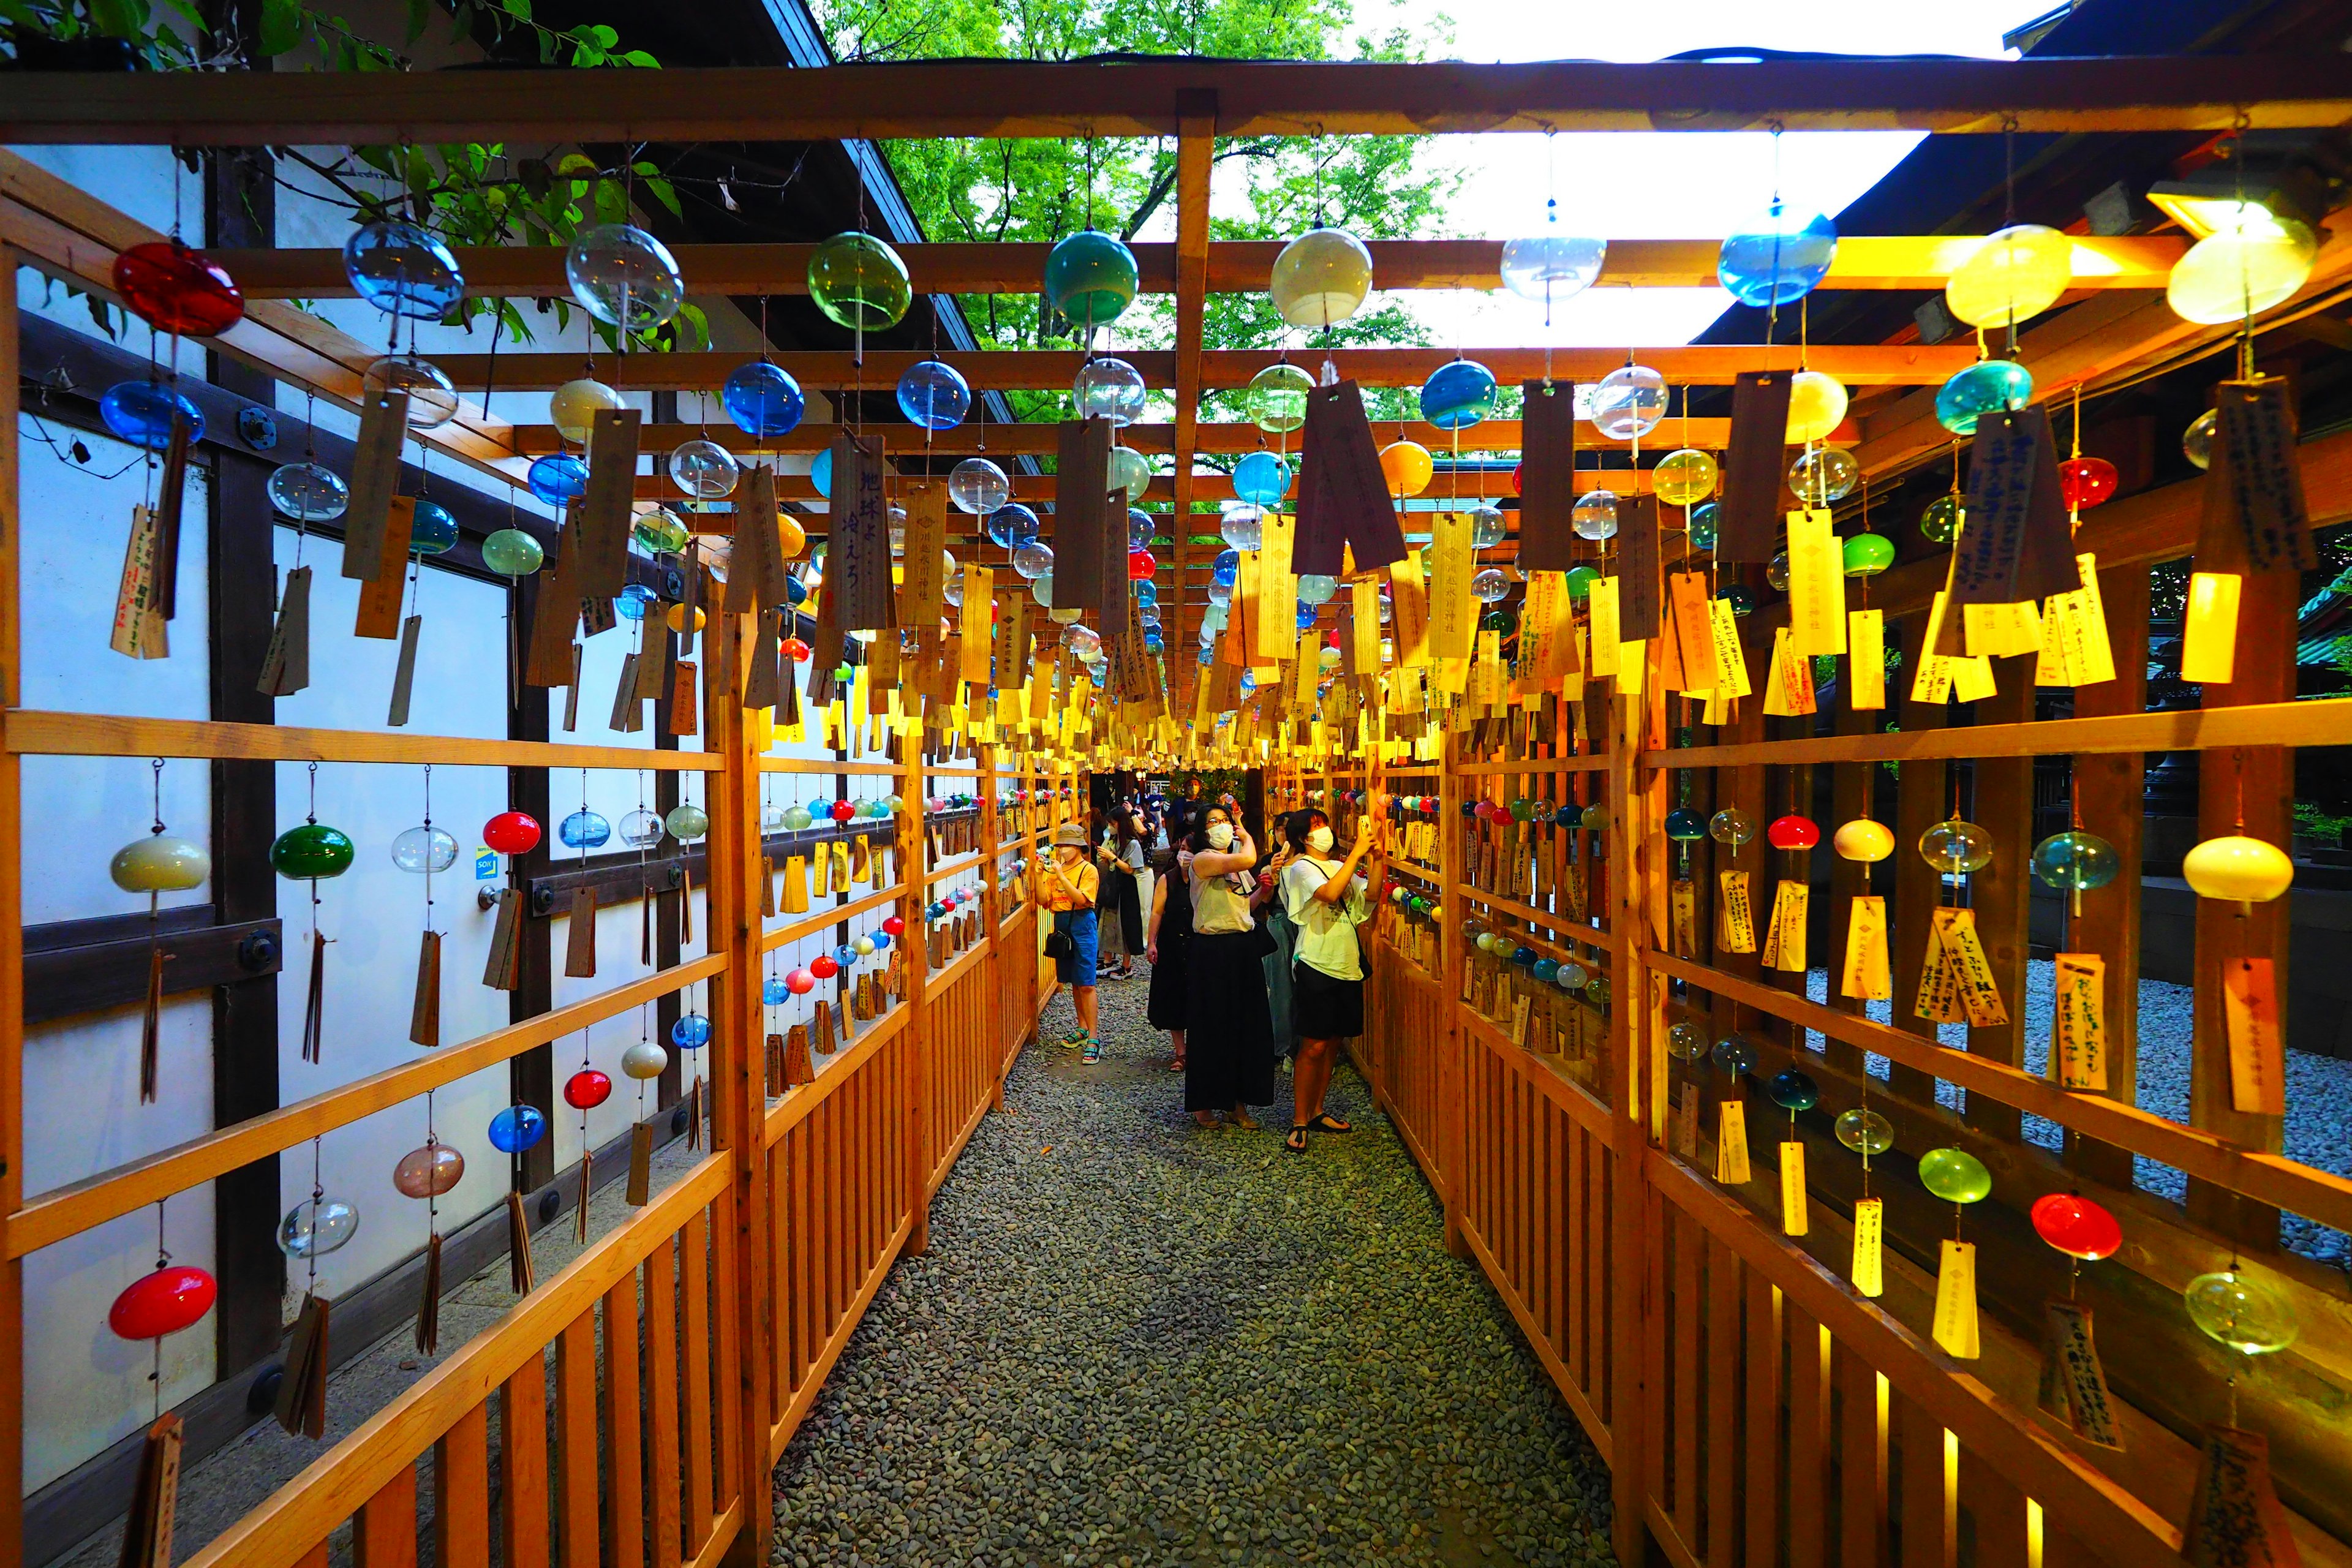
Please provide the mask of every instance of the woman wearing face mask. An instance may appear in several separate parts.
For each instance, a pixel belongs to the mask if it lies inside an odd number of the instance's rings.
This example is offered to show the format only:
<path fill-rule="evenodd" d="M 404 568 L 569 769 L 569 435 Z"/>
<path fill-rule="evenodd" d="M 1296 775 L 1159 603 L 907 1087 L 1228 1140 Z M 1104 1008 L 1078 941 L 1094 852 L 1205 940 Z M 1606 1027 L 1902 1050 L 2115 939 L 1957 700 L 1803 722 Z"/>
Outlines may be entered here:
<path fill-rule="evenodd" d="M 1097 989 L 1098 873 L 1087 858 L 1087 831 L 1074 821 L 1056 828 L 1050 855 L 1040 861 L 1034 891 L 1039 906 L 1052 914 L 1054 931 L 1067 939 L 1069 946 L 1056 956 L 1057 982 L 1071 987 L 1077 1028 L 1062 1038 L 1064 1047 L 1082 1049 L 1087 1064 L 1099 1062 L 1101 1047 L 1097 1033 Z"/>
<path fill-rule="evenodd" d="M 1199 1126 L 1213 1126 L 1222 1116 L 1243 1129 L 1257 1127 L 1246 1107 L 1274 1099 L 1274 1057 L 1263 960 L 1269 949 L 1266 934 L 1253 914 L 1261 894 L 1255 872 L 1256 847 L 1224 805 L 1213 805 L 1192 837 L 1189 878 L 1193 934 L 1188 963 L 1186 1104 Z"/>
<path fill-rule="evenodd" d="M 1344 861 L 1333 858 L 1334 834 L 1325 812 L 1307 809 L 1291 816 L 1290 838 L 1302 850 L 1285 868 L 1281 880 L 1282 901 L 1296 929 L 1292 985 L 1292 1024 L 1297 1040 L 1294 1068 L 1294 1114 L 1285 1146 L 1293 1152 L 1306 1152 L 1310 1131 L 1351 1132 L 1351 1125 L 1326 1112 L 1324 1101 L 1342 1038 L 1361 1035 L 1363 969 L 1356 929 L 1370 915 L 1366 882 L 1357 875 L 1371 846 L 1371 824 L 1379 819 L 1382 805 L 1376 792 L 1369 795 L 1359 821 L 1354 845 Z"/>

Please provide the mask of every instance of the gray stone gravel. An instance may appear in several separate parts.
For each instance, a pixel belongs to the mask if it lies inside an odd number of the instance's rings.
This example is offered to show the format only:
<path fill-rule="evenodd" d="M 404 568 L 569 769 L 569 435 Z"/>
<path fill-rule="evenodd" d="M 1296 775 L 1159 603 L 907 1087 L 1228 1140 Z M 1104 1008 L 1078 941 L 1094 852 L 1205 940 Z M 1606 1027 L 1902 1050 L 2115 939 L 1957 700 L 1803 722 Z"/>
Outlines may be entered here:
<path fill-rule="evenodd" d="M 1057 1002 L 1008 1082 L 1004 1113 L 986 1118 L 932 1209 L 930 1254 L 896 1266 L 776 1472 L 777 1564 L 1186 1565 L 1286 1563 L 1561 1565 L 1608 1563 L 1608 1474 L 1476 1268 L 1445 1255 L 1439 1206 L 1360 1079 L 1343 1068 L 1330 1106 L 1360 1131 L 1319 1139 L 1303 1158 L 1280 1147 L 1288 1086 L 1263 1131 L 1196 1131 L 1181 1110 L 1181 1076 L 1166 1070 L 1166 1039 L 1144 1026 L 1145 965 L 1133 980 L 1100 987 L 1105 1059 L 1092 1069 L 1052 1043 L 1069 1026 L 1068 1002 Z"/>

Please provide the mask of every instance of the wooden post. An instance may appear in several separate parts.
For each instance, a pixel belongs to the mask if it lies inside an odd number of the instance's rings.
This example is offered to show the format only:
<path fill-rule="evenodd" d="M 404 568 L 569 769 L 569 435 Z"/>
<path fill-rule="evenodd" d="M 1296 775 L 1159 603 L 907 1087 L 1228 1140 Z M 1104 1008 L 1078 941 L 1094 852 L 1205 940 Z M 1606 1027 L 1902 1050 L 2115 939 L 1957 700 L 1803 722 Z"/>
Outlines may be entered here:
<path fill-rule="evenodd" d="M 0 753 L 0 1214 L 12 1215 L 23 1205 L 23 945 L 21 878 L 21 763 L 16 752 Z M 17 264 L 14 250 L 0 246 L 0 276 L 10 285 L 0 303 L 0 709 L 13 715 L 21 701 L 19 398 L 19 313 L 15 289 Z M 22 1263 L 11 1246 L 0 1257 L 0 1338 L 15 1349 L 0 1359 L 0 1568 L 14 1568 L 22 1561 L 24 1412 Z"/>
<path fill-rule="evenodd" d="M 1663 741 L 1663 706 L 1654 694 L 1629 698 L 1612 689 L 1609 701 L 1608 805 L 1613 826 L 1607 944 L 1612 985 L 1609 1025 L 1612 1187 L 1610 1199 L 1611 1384 L 1610 1405 L 1614 1549 L 1621 1563 L 1646 1562 L 1644 1511 L 1647 1394 L 1643 1386 L 1647 1256 L 1657 1241 L 1643 1222 L 1650 1203 L 1643 1165 L 1647 1144 L 1645 1049 L 1652 978 L 1644 955 L 1650 948 L 1649 863 L 1663 853 L 1663 834 L 1652 831 L 1650 806 L 1655 804 L 1640 771 L 1641 752 Z M 1643 683 L 1645 694 L 1658 691 L 1658 673 L 1654 665 Z"/>
<path fill-rule="evenodd" d="M 992 743 L 976 747 L 977 773 L 975 794 L 980 808 L 979 827 L 982 882 L 983 939 L 987 945 L 987 1030 L 993 1060 L 1001 1065 L 1004 1055 L 1003 1034 L 1006 1016 L 1007 958 L 998 939 L 1003 914 L 1000 894 L 1000 824 L 998 804 L 997 746 Z M 992 1072 L 991 1109 L 1002 1110 L 1003 1072 Z"/>
<path fill-rule="evenodd" d="M 740 1432 L 738 1444 L 743 1526 L 729 1548 L 728 1561 L 739 1568 L 761 1568 L 768 1562 L 772 1528 L 769 1473 L 772 1400 L 767 1378 L 776 1324 L 768 1248 L 770 1226 L 764 1126 L 766 1090 L 761 1006 L 760 885 L 761 839 L 759 762 L 741 702 L 741 679 L 755 616 L 713 614 L 709 618 L 708 659 L 715 667 L 706 686 L 704 743 L 724 764 L 711 777 L 705 935 L 711 952 L 726 952 L 730 966 L 709 983 L 712 1031 L 713 1145 L 730 1156 L 737 1295 L 722 1307 L 719 1331 L 736 1335 Z"/>
<path fill-rule="evenodd" d="M 1462 945 L 1463 901 L 1459 889 L 1465 879 L 1461 806 L 1465 795 L 1457 769 L 1463 758 L 1458 729 L 1448 723 L 1443 740 L 1443 763 L 1439 774 L 1439 939 L 1435 944 L 1440 1002 L 1437 1012 L 1446 1022 L 1440 1039 L 1432 1043 L 1438 1053 L 1435 1154 L 1441 1171 L 1444 1215 L 1444 1237 L 1448 1253 L 1460 1258 L 1470 1255 L 1462 1229 L 1464 1131 L 1463 1035 L 1458 1016 L 1462 967 L 1468 960 Z"/>
<path fill-rule="evenodd" d="M 2082 915 L 2067 917 L 2065 950 L 2105 955 L 2107 1097 L 2136 1104 L 2146 758 L 2140 752 L 2078 756 L 2073 760 L 2074 806 L 2087 830 L 2105 837 L 2114 846 L 2122 868 L 2113 883 L 2081 895 Z M 2115 679 L 2075 689 L 2076 717 L 2145 711 L 2149 572 L 2144 564 L 2100 571 L 2099 584 L 2116 671 Z M 2065 1154 L 2071 1167 L 2111 1186 L 2129 1191 L 2135 1170 L 2130 1153 L 2112 1144 L 2084 1138 L 2068 1130 Z"/>
<path fill-rule="evenodd" d="M 929 979 L 926 917 L 929 858 L 924 820 L 925 776 L 920 739 L 902 733 L 892 738 L 898 750 L 898 792 L 902 803 L 897 826 L 901 892 L 896 907 L 905 928 L 900 939 L 906 968 L 908 1016 L 898 1057 L 904 1073 L 908 1110 L 906 1128 L 911 1222 L 901 1256 L 923 1256 L 929 1249 L 929 1147 L 931 1113 L 926 1068 L 930 1049 L 927 1002 Z"/>

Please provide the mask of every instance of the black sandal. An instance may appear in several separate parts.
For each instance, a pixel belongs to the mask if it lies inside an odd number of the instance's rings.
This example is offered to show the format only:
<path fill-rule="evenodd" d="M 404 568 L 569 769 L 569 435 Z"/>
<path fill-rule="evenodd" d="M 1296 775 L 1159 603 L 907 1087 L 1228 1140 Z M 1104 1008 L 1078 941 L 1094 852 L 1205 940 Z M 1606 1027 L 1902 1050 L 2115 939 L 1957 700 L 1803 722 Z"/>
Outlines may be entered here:
<path fill-rule="evenodd" d="M 1308 1147 L 1308 1127 L 1305 1123 L 1293 1126 L 1284 1142 L 1286 1149 L 1296 1153 L 1305 1153 Z"/>
<path fill-rule="evenodd" d="M 1349 1133 L 1354 1131 L 1352 1125 L 1339 1121 L 1327 1112 L 1321 1112 L 1302 1126 L 1300 1131 L 1308 1130 L 1329 1133 Z"/>

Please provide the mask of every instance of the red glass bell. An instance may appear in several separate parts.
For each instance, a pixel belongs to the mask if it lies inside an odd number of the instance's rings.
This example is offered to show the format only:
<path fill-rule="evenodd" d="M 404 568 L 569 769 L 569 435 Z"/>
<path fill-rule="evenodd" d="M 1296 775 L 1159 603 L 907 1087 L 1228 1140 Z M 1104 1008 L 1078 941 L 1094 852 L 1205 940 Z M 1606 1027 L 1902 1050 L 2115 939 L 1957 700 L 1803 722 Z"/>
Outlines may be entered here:
<path fill-rule="evenodd" d="M 846 822 L 854 816 L 856 809 L 853 804 L 845 800 L 835 800 L 831 808 L 831 816 L 837 824 Z"/>
<path fill-rule="evenodd" d="M 905 930 L 905 922 L 903 919 L 894 914 L 884 919 L 881 923 L 881 929 L 894 938 L 902 935 Z"/>
<path fill-rule="evenodd" d="M 2113 497 L 2119 485 L 2118 472 L 2106 459 L 2092 457 L 2074 457 L 2062 462 L 2059 467 L 2062 498 L 2070 509 L 2085 510 L 2098 506 Z"/>
<path fill-rule="evenodd" d="M 2076 1194 L 2053 1193 L 2045 1195 L 2032 1204 L 2029 1216 L 2038 1234 L 2053 1247 L 2079 1259 L 2095 1260 L 2111 1256 L 2119 1249 L 2122 1238 L 2119 1224 L 2111 1213 L 2099 1204 Z"/>
<path fill-rule="evenodd" d="M 811 961 L 807 967 L 810 973 L 819 980 L 834 977 L 838 972 L 839 965 L 828 955 L 821 954 Z"/>
<path fill-rule="evenodd" d="M 806 660 L 810 657 L 811 648 L 803 640 L 796 637 L 789 637 L 781 643 L 781 650 L 784 658 L 796 662 Z"/>
<path fill-rule="evenodd" d="M 795 968 L 786 974 L 785 983 L 788 989 L 793 994 L 804 994 L 814 989 L 816 979 L 808 968 Z"/>
<path fill-rule="evenodd" d="M 109 1328 L 126 1340 L 153 1340 L 188 1328 L 202 1319 L 214 1306 L 218 1293 L 215 1279 L 202 1268 L 171 1264 L 134 1281 L 117 1296 L 109 1312 Z"/>
<path fill-rule="evenodd" d="M 1766 835 L 1769 843 L 1772 847 L 1784 850 L 1809 849 L 1818 845 L 1821 837 L 1819 826 L 1809 818 L 1792 814 L 1777 818 L 1768 826 Z"/>
<path fill-rule="evenodd" d="M 610 1097 L 613 1086 L 611 1077 L 599 1069 L 583 1068 L 572 1076 L 565 1083 L 563 1093 L 567 1104 L 576 1109 L 587 1110 L 601 1105 Z"/>
<path fill-rule="evenodd" d="M 488 847 L 501 854 L 526 854 L 540 843 L 542 830 L 538 821 L 527 813 L 510 810 L 494 816 L 484 824 L 483 841 Z"/>
<path fill-rule="evenodd" d="M 1129 552 L 1128 558 L 1128 574 L 1130 580 L 1139 581 L 1150 579 L 1156 571 L 1156 559 L 1148 549 L 1137 549 Z"/>
<path fill-rule="evenodd" d="M 112 268 L 112 284 L 131 311 L 161 331 L 191 336 L 213 336 L 227 330 L 242 319 L 245 308 L 242 293 L 225 269 L 200 252 L 172 239 L 135 245 L 118 254 Z"/>
<path fill-rule="evenodd" d="M 1509 480 L 1513 496 L 1522 495 L 1521 481 L 1523 464 L 1515 464 L 1510 474 Z"/>

